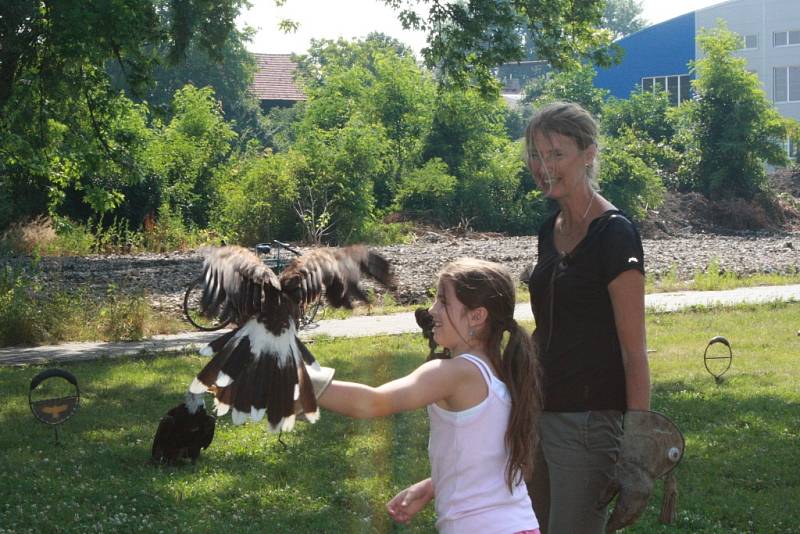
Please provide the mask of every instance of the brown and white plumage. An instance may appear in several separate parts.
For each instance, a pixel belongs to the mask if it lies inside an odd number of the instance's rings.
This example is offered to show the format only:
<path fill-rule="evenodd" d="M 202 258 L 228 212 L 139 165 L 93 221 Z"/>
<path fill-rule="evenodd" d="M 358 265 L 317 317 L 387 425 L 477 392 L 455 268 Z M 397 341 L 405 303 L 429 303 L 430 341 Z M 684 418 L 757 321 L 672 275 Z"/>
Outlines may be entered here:
<path fill-rule="evenodd" d="M 225 306 L 230 310 L 237 328 L 213 341 L 200 352 L 213 358 L 199 373 L 190 386 L 190 394 L 198 396 L 209 390 L 214 396 L 218 416 L 231 411 L 234 424 L 267 418 L 271 431 L 292 430 L 296 413 L 302 413 L 309 422 L 316 422 L 319 414 L 307 367 L 320 368 L 312 354 L 297 336 L 297 327 L 302 306 L 324 295 L 329 304 L 335 307 L 351 308 L 353 299 L 368 300 L 358 283 L 362 275 L 368 275 L 389 288 L 394 284 L 390 264 L 380 255 L 361 246 L 318 249 L 298 257 L 277 276 L 253 252 L 241 247 L 229 246 L 204 250 L 204 285 L 201 305 L 207 313 L 213 313 Z"/>

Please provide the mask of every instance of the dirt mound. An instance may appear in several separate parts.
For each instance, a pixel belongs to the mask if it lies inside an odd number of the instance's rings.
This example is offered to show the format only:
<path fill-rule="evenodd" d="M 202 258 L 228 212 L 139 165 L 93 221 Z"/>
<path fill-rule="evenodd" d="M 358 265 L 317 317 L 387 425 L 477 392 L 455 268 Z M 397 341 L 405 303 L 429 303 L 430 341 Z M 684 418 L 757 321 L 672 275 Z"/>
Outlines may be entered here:
<path fill-rule="evenodd" d="M 648 211 L 648 217 L 639 224 L 643 237 L 654 239 L 663 239 L 697 233 L 730 234 L 760 232 L 796 232 L 800 227 L 800 173 L 789 169 L 782 169 L 769 174 L 768 181 L 770 187 L 778 193 L 774 201 L 766 203 L 755 198 L 749 199 L 734 198 L 722 199 L 709 199 L 698 193 L 681 193 L 668 191 L 665 196 L 663 205 L 657 209 Z"/>

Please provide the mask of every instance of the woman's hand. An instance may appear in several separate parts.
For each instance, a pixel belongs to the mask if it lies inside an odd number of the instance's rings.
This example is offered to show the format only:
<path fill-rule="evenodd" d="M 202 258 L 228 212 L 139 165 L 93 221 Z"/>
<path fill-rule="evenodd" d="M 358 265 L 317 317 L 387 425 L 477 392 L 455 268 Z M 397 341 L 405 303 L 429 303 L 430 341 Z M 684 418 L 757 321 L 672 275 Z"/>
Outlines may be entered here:
<path fill-rule="evenodd" d="M 412 485 L 398 493 L 395 497 L 388 502 L 386 506 L 390 517 L 396 521 L 403 524 L 407 523 L 434 498 L 434 489 L 430 477 Z"/>

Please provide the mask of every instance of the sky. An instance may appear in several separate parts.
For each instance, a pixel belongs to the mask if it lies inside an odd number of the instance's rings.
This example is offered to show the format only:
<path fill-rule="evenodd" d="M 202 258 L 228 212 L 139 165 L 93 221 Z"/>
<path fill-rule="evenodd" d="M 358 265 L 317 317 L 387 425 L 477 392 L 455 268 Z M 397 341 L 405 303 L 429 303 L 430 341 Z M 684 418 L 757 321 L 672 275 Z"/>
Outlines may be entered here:
<path fill-rule="evenodd" d="M 251 52 L 268 53 L 305 53 L 312 39 L 326 38 L 331 39 L 364 37 L 372 31 L 379 31 L 394 37 L 407 44 L 418 54 L 425 45 L 424 34 L 403 29 L 394 10 L 388 7 L 380 0 L 289 0 L 281 7 L 276 7 L 274 0 L 251 0 L 253 6 L 241 15 L 237 21 L 240 26 L 248 25 L 256 29 L 257 33 L 248 47 Z M 651 25 L 694 10 L 720 3 L 726 0 L 642 0 L 643 16 Z M 284 34 L 278 28 L 279 20 L 290 19 L 300 23 L 297 33 Z"/>

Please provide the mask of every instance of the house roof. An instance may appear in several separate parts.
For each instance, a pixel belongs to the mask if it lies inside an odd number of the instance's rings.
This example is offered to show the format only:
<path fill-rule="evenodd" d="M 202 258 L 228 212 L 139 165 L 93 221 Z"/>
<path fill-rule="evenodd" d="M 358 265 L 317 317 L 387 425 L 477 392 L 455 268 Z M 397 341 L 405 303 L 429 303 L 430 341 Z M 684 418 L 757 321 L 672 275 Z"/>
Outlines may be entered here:
<path fill-rule="evenodd" d="M 297 101 L 306 100 L 306 96 L 294 81 L 294 72 L 297 65 L 291 58 L 291 54 L 267 54 L 253 53 L 257 66 L 251 87 L 253 94 L 260 100 L 282 100 Z"/>

